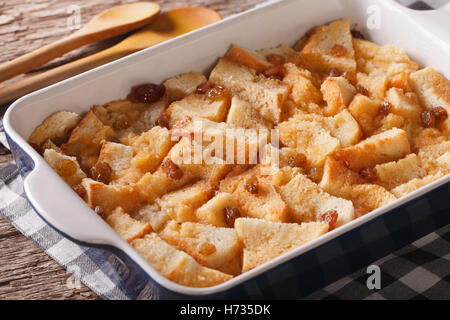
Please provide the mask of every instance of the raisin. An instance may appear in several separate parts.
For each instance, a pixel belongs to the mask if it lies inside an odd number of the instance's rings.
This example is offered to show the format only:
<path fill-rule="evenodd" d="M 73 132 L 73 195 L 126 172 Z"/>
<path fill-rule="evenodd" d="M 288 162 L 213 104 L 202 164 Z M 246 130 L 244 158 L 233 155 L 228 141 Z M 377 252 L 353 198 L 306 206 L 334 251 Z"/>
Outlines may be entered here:
<path fill-rule="evenodd" d="M 109 164 L 105 162 L 99 161 L 90 169 L 91 177 L 95 180 L 101 182 L 108 185 L 111 180 L 112 172 L 113 174 L 112 169 Z"/>
<path fill-rule="evenodd" d="M 354 86 L 357 84 L 357 76 L 355 72 L 351 71 L 345 71 L 343 75 L 349 82 L 350 83 Z"/>
<path fill-rule="evenodd" d="M 113 127 L 118 130 L 122 130 L 126 129 L 130 127 L 131 123 L 129 119 L 126 115 L 119 115 L 115 121 Z"/>
<path fill-rule="evenodd" d="M 342 73 L 339 69 L 335 68 L 331 68 L 328 75 L 330 77 L 338 77 L 342 75 Z"/>
<path fill-rule="evenodd" d="M 268 62 L 272 63 L 274 65 L 283 65 L 285 62 L 285 58 L 283 56 L 275 54 L 269 54 L 266 58 Z"/>
<path fill-rule="evenodd" d="M 328 232 L 329 231 L 335 230 L 338 217 L 338 212 L 335 210 L 330 210 L 321 215 L 320 221 L 328 223 L 329 227 L 329 228 Z"/>
<path fill-rule="evenodd" d="M 363 86 L 359 84 L 357 84 L 355 88 L 356 88 L 357 92 L 363 95 L 367 96 L 368 94 L 368 89 Z"/>
<path fill-rule="evenodd" d="M 377 178 L 378 178 L 376 173 L 373 169 L 369 168 L 364 168 L 359 172 L 362 177 L 370 182 L 376 182 Z"/>
<path fill-rule="evenodd" d="M 183 176 L 183 172 L 174 162 L 169 159 L 165 159 L 161 166 L 163 171 L 165 172 L 167 176 L 174 180 L 180 180 Z"/>
<path fill-rule="evenodd" d="M 94 212 L 98 215 L 104 219 L 106 218 L 106 214 L 104 212 L 102 207 L 101 206 L 97 206 L 94 208 Z"/>
<path fill-rule="evenodd" d="M 365 37 L 360 31 L 356 30 L 351 30 L 351 35 L 352 33 L 353 38 L 358 39 L 366 40 L 365 39 Z"/>
<path fill-rule="evenodd" d="M 259 193 L 259 189 L 258 182 L 255 177 L 248 179 L 245 185 L 245 189 L 250 193 L 256 195 Z"/>
<path fill-rule="evenodd" d="M 448 114 L 446 110 L 442 107 L 438 106 L 439 107 L 433 107 L 431 110 L 431 112 L 435 118 L 437 122 L 445 120 L 448 118 Z"/>
<path fill-rule="evenodd" d="M 241 216 L 241 215 L 238 209 L 234 207 L 228 207 L 228 206 L 224 208 L 224 213 L 226 225 L 233 229 L 235 222 L 235 220 Z"/>
<path fill-rule="evenodd" d="M 72 161 L 68 159 L 64 159 L 60 161 L 59 161 L 56 168 L 56 171 L 60 177 L 69 177 L 74 175 L 77 171 L 77 165 Z"/>
<path fill-rule="evenodd" d="M 307 174 L 308 178 L 317 183 L 321 180 L 323 175 L 323 171 L 321 169 L 317 168 L 309 168 L 309 171 L 308 169 Z"/>
<path fill-rule="evenodd" d="M 155 123 L 156 126 L 159 126 L 163 128 L 168 128 L 169 126 L 168 120 L 166 116 L 165 115 L 164 113 Z"/>
<path fill-rule="evenodd" d="M 86 190 L 85 189 L 82 185 L 78 184 L 73 186 L 72 185 L 72 190 L 77 193 L 79 197 L 84 198 L 86 194 Z"/>
<path fill-rule="evenodd" d="M 214 244 L 206 242 L 207 243 L 202 243 L 199 249 L 199 253 L 204 256 L 209 256 L 214 253 L 216 252 L 216 248 Z"/>
<path fill-rule="evenodd" d="M 273 79 L 283 80 L 285 72 L 285 70 L 283 66 L 281 65 L 276 65 L 274 66 L 269 68 L 264 71 L 263 74 L 265 77 Z"/>
<path fill-rule="evenodd" d="M 430 128 L 434 128 L 436 124 L 436 119 L 433 113 L 433 112 L 427 110 L 427 111 L 422 112 L 421 117 L 422 125 L 423 123 L 424 127 Z"/>
<path fill-rule="evenodd" d="M 390 114 L 392 111 L 392 107 L 391 103 L 387 102 L 388 101 L 383 101 L 381 104 L 380 109 L 381 110 L 379 110 L 381 114 L 386 116 Z"/>
<path fill-rule="evenodd" d="M 132 94 L 135 99 L 140 102 L 145 103 L 153 103 L 160 100 L 163 96 L 165 93 L 165 89 L 164 85 L 160 85 L 151 83 L 147 84 L 145 84 L 137 86 L 132 88 Z"/>
<path fill-rule="evenodd" d="M 209 82 L 204 82 L 197 87 L 196 92 L 199 94 L 205 94 L 214 86 Z"/>
<path fill-rule="evenodd" d="M 40 146 L 38 144 L 31 142 L 29 143 L 32 148 L 37 152 L 40 154 L 41 154 Z"/>
<path fill-rule="evenodd" d="M 347 50 L 344 46 L 337 44 L 332 47 L 330 54 L 335 57 L 343 57 L 347 55 Z"/>
<path fill-rule="evenodd" d="M 223 86 L 218 85 L 213 87 L 207 91 L 207 97 L 212 100 L 221 100 L 230 98 L 231 93 L 230 92 L 228 89 Z"/>
<path fill-rule="evenodd" d="M 290 157 L 289 158 L 287 161 L 289 166 L 294 167 L 305 167 L 307 163 L 307 159 L 305 155 L 301 153 L 299 153 L 294 156 Z"/>

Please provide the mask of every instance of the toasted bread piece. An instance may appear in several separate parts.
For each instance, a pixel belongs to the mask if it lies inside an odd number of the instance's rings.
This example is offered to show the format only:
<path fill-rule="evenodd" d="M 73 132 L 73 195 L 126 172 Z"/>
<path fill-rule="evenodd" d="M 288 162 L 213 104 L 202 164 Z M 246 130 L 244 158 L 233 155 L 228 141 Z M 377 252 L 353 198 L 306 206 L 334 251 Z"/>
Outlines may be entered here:
<path fill-rule="evenodd" d="M 134 219 L 129 215 L 120 207 L 118 207 L 105 219 L 108 224 L 118 233 L 120 237 L 129 242 L 135 239 L 144 237 L 148 233 L 152 231 L 151 225 L 147 222 L 142 222 Z"/>
<path fill-rule="evenodd" d="M 303 62 L 310 68 L 319 71 L 327 72 L 332 68 L 336 68 L 342 71 L 347 71 L 356 72 L 356 66 L 355 55 L 352 43 L 352 36 L 350 30 L 350 24 L 348 19 L 333 22 L 331 24 L 318 27 L 314 30 L 307 43 L 301 52 L 303 58 Z"/>
<path fill-rule="evenodd" d="M 237 275 L 241 273 L 242 265 L 241 259 L 242 253 L 242 244 L 234 229 L 226 228 L 220 228 L 203 224 L 186 222 L 181 224 L 171 220 L 159 234 L 161 238 L 178 249 L 186 252 L 202 265 L 232 275 Z"/>
<path fill-rule="evenodd" d="M 146 222 L 150 223 L 153 231 L 159 232 L 170 219 L 170 218 L 166 213 L 162 212 L 159 206 L 155 203 L 153 204 L 149 204 L 142 207 L 132 215 L 133 218 L 139 221 Z"/>
<path fill-rule="evenodd" d="M 97 161 L 103 141 L 104 142 L 116 137 L 116 135 L 112 128 L 103 124 L 97 117 L 93 111 L 89 111 L 85 117 L 78 124 L 73 130 L 67 142 L 61 146 L 63 152 L 71 156 L 76 156 L 80 161 L 81 167 L 85 170 L 89 170 Z"/>
<path fill-rule="evenodd" d="M 169 79 L 164 82 L 164 84 L 169 101 L 173 101 L 180 100 L 191 94 L 193 94 L 200 85 L 207 82 L 207 78 L 203 74 L 196 72 L 191 72 L 189 73 L 185 73 Z"/>
<path fill-rule="evenodd" d="M 97 207 L 104 216 L 107 216 L 111 214 L 116 207 L 121 207 L 128 213 L 132 214 L 142 206 L 143 202 L 139 196 L 138 192 L 132 186 L 112 185 L 106 185 L 100 182 L 95 181 L 89 178 L 83 179 L 81 184 L 86 190 L 87 203 L 93 210 Z"/>
<path fill-rule="evenodd" d="M 191 287 L 209 287 L 217 285 L 232 279 L 232 276 L 200 265 L 190 256 L 182 251 L 176 249 L 163 240 L 154 233 L 150 233 L 141 239 L 132 240 L 131 244 L 155 269 L 168 279 L 178 284 Z"/>
<path fill-rule="evenodd" d="M 354 118 L 358 123 L 361 129 L 366 136 L 371 136 L 379 126 L 377 119 L 378 114 L 379 116 L 380 105 L 380 101 L 371 99 L 361 94 L 357 94 L 351 103 L 348 108 L 350 112 Z"/>
<path fill-rule="evenodd" d="M 231 106 L 227 116 L 226 123 L 233 125 L 237 127 L 241 127 L 247 129 L 265 129 L 269 130 L 274 126 L 271 122 L 263 118 L 255 108 L 248 102 L 242 99 L 235 95 L 232 99 Z"/>
<path fill-rule="evenodd" d="M 98 160 L 98 162 L 104 162 L 108 164 L 111 168 L 113 170 L 113 174 L 116 175 L 130 166 L 130 163 L 133 156 L 133 149 L 130 147 L 122 144 L 111 142 L 105 142 L 102 146 Z"/>
<path fill-rule="evenodd" d="M 322 100 L 322 96 L 320 91 L 314 86 L 312 76 L 309 70 L 301 69 L 292 63 L 288 63 L 284 65 L 286 73 L 283 79 L 283 83 L 290 87 L 290 93 L 289 97 L 296 105 L 301 106 L 306 105 L 310 103 L 314 103 L 319 104 Z"/>
<path fill-rule="evenodd" d="M 229 60 L 255 70 L 257 73 L 261 73 L 272 66 L 272 64 L 266 60 L 264 56 L 254 51 L 247 49 L 245 49 L 235 44 L 233 44 L 229 51 L 226 53 L 225 57 Z"/>
<path fill-rule="evenodd" d="M 425 109 L 431 109 L 439 106 L 445 108 L 450 115 L 450 83 L 442 74 L 430 67 L 427 68 L 411 73 L 409 78 L 411 86 Z"/>
<path fill-rule="evenodd" d="M 389 81 L 388 88 L 395 88 L 402 89 L 404 93 L 412 92 L 413 91 L 409 83 L 409 76 L 410 72 L 404 71 L 401 72 L 396 74 L 390 77 L 389 76 Z"/>
<path fill-rule="evenodd" d="M 54 143 L 49 139 L 47 139 L 41 144 L 40 148 L 41 152 L 45 152 L 45 150 L 50 149 L 51 149 L 59 153 L 62 153 L 62 150 Z"/>
<path fill-rule="evenodd" d="M 252 104 L 260 113 L 264 118 L 274 123 L 279 123 L 282 110 L 282 107 L 288 95 L 289 88 L 281 83 L 277 80 L 269 79 L 262 77 L 257 77 L 252 70 L 240 65 L 226 59 L 220 59 L 218 63 L 211 73 L 209 80 L 214 83 L 222 85 L 226 87 L 231 91 L 233 95 L 238 95 Z"/>
<path fill-rule="evenodd" d="M 450 151 L 445 152 L 443 155 L 436 159 L 436 162 L 442 171 L 446 173 L 450 173 Z"/>
<path fill-rule="evenodd" d="M 406 157 L 397 161 L 381 164 L 375 166 L 374 170 L 378 178 L 377 183 L 390 190 L 413 179 L 422 177 L 426 175 L 426 171 L 421 167 L 421 163 L 419 157 L 415 154 L 411 154 Z"/>
<path fill-rule="evenodd" d="M 429 175 L 423 178 L 419 178 L 411 180 L 406 183 L 399 186 L 391 190 L 391 191 L 395 196 L 399 198 L 404 196 L 424 186 L 429 184 L 434 181 L 439 179 L 445 176 L 444 172 L 439 171 L 437 172 Z"/>
<path fill-rule="evenodd" d="M 235 195 L 230 193 L 220 192 L 215 196 L 199 208 L 197 210 L 195 214 L 198 222 L 207 224 L 218 227 L 229 227 L 226 220 L 225 215 L 225 207 L 238 208 L 239 206 L 237 199 Z"/>
<path fill-rule="evenodd" d="M 339 148 L 340 144 L 339 140 L 331 136 L 327 131 L 323 129 L 321 124 L 317 122 L 301 120 L 301 116 L 295 116 L 287 121 L 282 123 L 278 126 L 280 138 L 280 140 L 284 145 L 297 150 L 297 152 L 305 155 L 310 166 L 315 167 L 322 167 L 326 157 L 334 152 Z"/>
<path fill-rule="evenodd" d="M 31 143 L 39 146 L 47 140 L 59 140 L 56 142 L 62 142 L 66 141 L 72 129 L 79 123 L 81 119 L 79 115 L 75 113 L 71 112 L 61 111 L 62 112 L 57 112 L 51 115 L 47 118 L 33 131 L 28 140 Z"/>
<path fill-rule="evenodd" d="M 243 263 L 242 272 L 246 272 L 259 266 L 285 253 L 319 237 L 328 232 L 328 224 L 316 222 L 298 224 L 294 223 L 279 223 L 256 219 L 244 218 L 238 218 L 235 223 L 235 228 L 239 236 L 242 240 L 244 244 Z"/>
<path fill-rule="evenodd" d="M 156 202 L 160 207 L 162 212 L 179 222 L 196 222 L 197 220 L 195 213 L 196 209 L 200 207 L 213 197 L 215 189 L 211 183 L 203 181 L 200 181 L 190 186 L 187 186 L 179 190 L 165 194 L 162 198 L 158 198 Z"/>
<path fill-rule="evenodd" d="M 258 168 L 255 168 L 240 175 L 228 177 L 221 181 L 220 186 L 220 191 L 234 194 L 241 215 L 278 222 L 288 222 L 288 211 L 286 203 L 281 198 L 269 179 L 264 177 L 259 174 Z"/>
<path fill-rule="evenodd" d="M 163 98 L 156 102 L 152 103 L 145 103 L 135 102 L 128 100 L 120 100 L 110 102 L 101 106 L 96 106 L 92 107 L 92 110 L 99 119 L 106 125 L 111 127 L 115 130 L 119 137 L 125 137 L 131 134 L 140 134 L 151 129 L 162 115 L 165 110 L 168 106 L 168 100 L 166 96 L 163 96 Z"/>
<path fill-rule="evenodd" d="M 419 122 L 422 109 L 418 102 L 417 97 L 414 93 L 406 93 L 401 89 L 396 88 L 392 88 L 387 91 L 386 96 L 386 100 L 391 104 L 393 113 L 415 122 Z"/>
<path fill-rule="evenodd" d="M 394 128 L 370 137 L 353 146 L 345 148 L 336 152 L 336 154 L 350 169 L 358 171 L 365 168 L 371 168 L 378 164 L 380 164 L 400 159 L 411 153 L 410 147 L 405 130 Z"/>
<path fill-rule="evenodd" d="M 368 95 L 371 99 L 378 100 L 382 100 L 385 98 L 388 87 L 389 82 L 387 77 L 380 75 L 372 76 L 362 73 L 357 73 L 357 83 L 367 89 Z"/>
<path fill-rule="evenodd" d="M 171 128 L 179 121 L 188 116 L 192 118 L 202 118 L 217 122 L 223 122 L 227 115 L 231 102 L 229 99 L 221 99 L 217 100 L 209 99 L 206 95 L 198 94 L 193 94 L 172 103 L 167 110 L 165 114 L 170 128 Z"/>
<path fill-rule="evenodd" d="M 353 44 L 358 71 L 371 75 L 392 76 L 402 72 L 413 72 L 419 69 L 418 64 L 410 60 L 408 56 L 405 54 L 404 50 L 395 46 L 391 45 L 380 46 L 372 42 L 355 38 L 353 40 Z"/>
<path fill-rule="evenodd" d="M 358 123 L 348 110 L 344 110 L 330 118 L 326 118 L 324 124 L 325 129 L 329 130 L 332 136 L 340 140 L 341 147 L 346 147 L 351 146 L 359 142 L 363 135 L 362 131 Z"/>
<path fill-rule="evenodd" d="M 75 157 L 70 157 L 52 149 L 46 149 L 43 156 L 45 160 L 58 174 L 68 185 L 73 186 L 79 184 L 82 180 L 82 179 L 86 178 L 86 174 L 82 171 Z"/>
<path fill-rule="evenodd" d="M 421 165 L 427 172 L 429 174 L 442 170 L 445 172 L 445 168 L 442 168 L 440 164 L 437 160 L 438 159 L 446 154 L 450 148 L 450 142 L 449 140 L 438 143 L 424 147 L 420 148 L 418 155 L 421 161 Z"/>
<path fill-rule="evenodd" d="M 263 56 L 267 59 L 268 56 L 273 55 L 277 55 L 283 57 L 286 63 L 292 62 L 294 63 L 297 59 L 297 52 L 293 49 L 285 44 L 281 44 L 281 45 L 277 47 L 259 50 L 255 51 L 259 54 Z"/>
<path fill-rule="evenodd" d="M 287 204 L 289 208 L 289 212 L 292 220 L 298 223 L 304 222 L 319 221 L 324 213 L 330 210 L 336 210 L 338 213 L 338 219 L 336 225 L 338 227 L 347 223 L 354 219 L 354 211 L 353 204 L 349 201 L 341 198 L 335 197 L 321 190 L 318 185 L 302 174 L 294 172 L 292 179 L 286 181 L 280 180 L 277 188 L 282 198 Z"/>
<path fill-rule="evenodd" d="M 356 89 L 350 84 L 346 78 L 342 77 L 329 77 L 321 84 L 321 91 L 323 95 L 324 99 L 327 103 L 327 106 L 324 110 L 324 115 L 329 116 L 333 116 L 347 107 L 352 100 L 356 93 Z"/>

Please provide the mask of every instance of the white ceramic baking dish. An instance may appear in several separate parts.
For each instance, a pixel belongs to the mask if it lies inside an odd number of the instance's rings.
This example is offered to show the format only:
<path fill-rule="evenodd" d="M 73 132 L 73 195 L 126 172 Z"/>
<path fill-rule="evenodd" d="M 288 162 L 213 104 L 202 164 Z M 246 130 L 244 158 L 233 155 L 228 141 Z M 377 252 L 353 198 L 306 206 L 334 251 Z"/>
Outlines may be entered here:
<path fill-rule="evenodd" d="M 148 82 L 160 82 L 171 76 L 190 71 L 207 72 L 226 51 L 233 42 L 254 49 L 273 47 L 283 43 L 292 45 L 311 27 L 342 18 L 348 18 L 373 41 L 379 44 L 394 44 L 405 49 L 411 58 L 425 66 L 433 66 L 450 79 L 450 13 L 441 11 L 418 12 L 403 7 L 392 0 L 324 0 L 320 1 L 304 0 L 286 0 L 266 4 L 168 42 L 134 54 L 33 93 L 18 100 L 9 108 L 4 118 L 4 126 L 18 165 L 24 177 L 24 188 L 30 202 L 42 218 L 63 235 L 83 245 L 103 248 L 115 252 L 128 264 L 134 264 L 154 288 L 156 298 L 181 297 L 273 297 L 273 292 L 277 298 L 306 293 L 311 289 L 301 290 L 297 287 L 313 288 L 325 284 L 386 253 L 381 249 L 366 259 L 347 260 L 345 269 L 328 276 L 322 273 L 314 280 L 314 270 L 324 268 L 323 262 L 344 257 L 351 251 L 348 246 L 338 244 L 346 239 L 351 242 L 354 235 L 362 240 L 362 250 L 373 250 L 369 248 L 371 239 L 380 244 L 383 239 L 395 242 L 390 250 L 419 236 L 421 232 L 411 233 L 398 239 L 392 236 L 395 230 L 404 230 L 418 221 L 411 214 L 411 203 L 420 203 L 434 192 L 437 198 L 448 195 L 438 208 L 428 205 L 429 219 L 438 211 L 448 210 L 449 175 L 411 194 L 354 221 L 282 256 L 216 287 L 202 289 L 183 287 L 164 278 L 106 224 L 67 186 L 26 141 L 33 129 L 52 113 L 61 110 L 68 110 L 80 113 L 86 112 L 90 106 L 125 97 L 132 86 Z M 403 213 L 411 217 L 404 227 L 391 230 L 389 221 L 396 221 Z M 450 222 L 440 215 L 437 223 L 421 233 L 428 232 L 440 225 Z M 369 30 L 367 26 L 378 20 L 380 24 L 378 29 Z M 340 246 L 339 256 L 335 251 L 326 249 L 326 246 Z M 317 259 L 310 263 L 303 259 L 313 254 Z M 340 269 L 343 260 L 330 268 Z M 371 232 L 382 233 L 384 237 L 372 236 Z M 331 257 L 324 256 L 324 252 L 334 252 Z M 289 283 L 295 283 L 295 289 L 291 288 Z M 305 272 L 309 265 L 311 273 Z"/>

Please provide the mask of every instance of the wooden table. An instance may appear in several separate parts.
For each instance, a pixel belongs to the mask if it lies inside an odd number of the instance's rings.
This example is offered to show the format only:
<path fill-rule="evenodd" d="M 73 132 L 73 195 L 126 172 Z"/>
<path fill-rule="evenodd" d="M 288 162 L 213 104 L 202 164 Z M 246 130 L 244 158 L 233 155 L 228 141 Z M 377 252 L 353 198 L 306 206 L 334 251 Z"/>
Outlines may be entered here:
<path fill-rule="evenodd" d="M 74 31 L 69 29 L 72 5 L 77 5 L 81 10 L 81 26 L 85 23 L 94 15 L 111 6 L 134 1 L 98 0 L 33 0 L 29 1 L 17 0 L 0 0 L 0 63 L 8 61 L 56 40 Z M 88 288 L 82 285 L 80 289 L 69 289 L 66 284 L 70 274 L 50 258 L 38 247 L 19 232 L 5 220 L 0 217 L 0 299 L 100 299 L 97 295 Z M 251 8 L 264 0 L 155 0 L 163 10 L 181 6 L 191 5 L 206 6 L 220 12 L 224 17 Z M 3 85 L 16 81 L 20 79 L 93 53 L 117 43 L 122 37 L 104 41 L 81 48 L 51 62 L 45 66 L 26 75 L 20 76 L 6 82 Z M 7 149 L 0 147 L 0 168 L 11 161 L 12 157 Z M 8 106 L 0 106 L 0 116 L 4 113 Z"/>

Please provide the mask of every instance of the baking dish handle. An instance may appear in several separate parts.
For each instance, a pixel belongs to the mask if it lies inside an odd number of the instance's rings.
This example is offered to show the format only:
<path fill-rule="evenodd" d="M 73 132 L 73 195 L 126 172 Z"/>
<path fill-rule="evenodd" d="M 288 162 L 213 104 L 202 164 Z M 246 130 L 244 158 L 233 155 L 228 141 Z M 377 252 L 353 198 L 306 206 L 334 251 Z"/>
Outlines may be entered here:
<path fill-rule="evenodd" d="M 42 219 L 57 231 L 69 239 L 85 246 L 100 245 L 120 245 L 120 237 L 96 214 L 86 205 L 82 199 L 78 197 L 64 181 L 44 162 L 38 161 L 35 168 L 28 174 L 24 180 L 24 190 L 30 203 Z"/>

